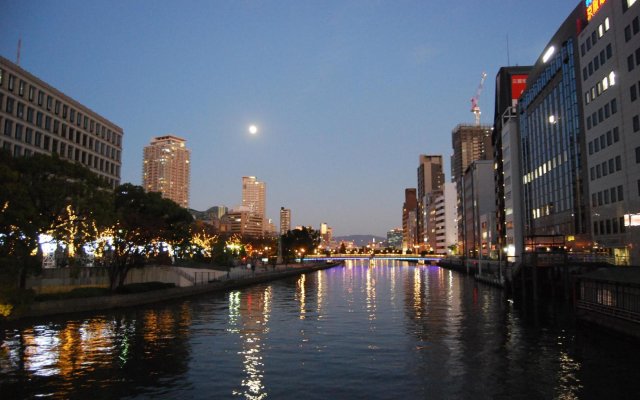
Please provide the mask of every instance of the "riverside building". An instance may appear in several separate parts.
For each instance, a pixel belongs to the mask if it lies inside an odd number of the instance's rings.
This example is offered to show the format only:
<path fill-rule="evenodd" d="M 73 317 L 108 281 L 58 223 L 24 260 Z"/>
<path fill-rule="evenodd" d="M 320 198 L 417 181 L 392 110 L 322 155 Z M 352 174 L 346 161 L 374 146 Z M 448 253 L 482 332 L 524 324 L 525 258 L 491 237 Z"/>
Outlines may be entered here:
<path fill-rule="evenodd" d="M 266 218 L 266 184 L 257 180 L 257 178 L 253 176 L 246 176 L 242 178 L 242 206 L 246 207 L 252 213 L 260 217 L 262 221 L 261 230 L 265 231 L 267 223 Z"/>
<path fill-rule="evenodd" d="M 171 199 L 182 207 L 189 208 L 190 162 L 190 150 L 186 148 L 186 140 L 176 136 L 170 135 L 165 135 L 153 139 L 150 144 L 144 148 L 143 159 L 143 186 L 146 192 L 160 192 L 164 198 Z"/>
<path fill-rule="evenodd" d="M 494 154 L 494 181 L 496 205 L 496 245 L 499 258 L 514 262 L 520 258 L 523 249 L 521 193 L 520 152 L 517 119 L 517 102 L 526 87 L 526 80 L 531 66 L 502 67 L 498 72 L 496 78 L 494 125 L 492 136 L 492 142 Z"/>
<path fill-rule="evenodd" d="M 419 155 L 419 166 L 417 170 L 417 199 L 418 203 L 417 216 L 417 235 L 420 248 L 421 251 L 433 251 L 435 248 L 435 216 L 427 211 L 434 202 L 436 196 L 441 193 L 445 178 L 443 170 L 443 160 L 441 155 L 423 155 Z"/>
<path fill-rule="evenodd" d="M 585 147 L 586 171 L 588 186 L 587 203 L 594 249 L 608 255 L 613 263 L 640 265 L 640 167 L 640 2 L 635 0 L 603 1 L 586 1 L 582 11 L 586 23 L 577 38 L 580 62 L 579 79 L 583 85 L 579 95 L 584 111 L 582 123 L 585 127 Z"/>
<path fill-rule="evenodd" d="M 114 188 L 120 184 L 122 142 L 123 130 L 118 126 L 5 58 L 0 57 L 0 146 L 15 156 L 29 156 L 35 153 L 56 155 L 65 160 L 83 165 L 111 184 Z"/>
<path fill-rule="evenodd" d="M 524 231 L 525 241 L 530 246 L 524 251 L 534 251 L 538 246 L 538 238 L 547 242 L 549 237 L 562 238 L 560 245 L 572 250 L 583 250 L 590 246 L 591 234 L 589 227 L 588 196 L 586 158 L 585 131 L 581 98 L 582 88 L 581 72 L 579 66 L 579 43 L 578 34 L 586 24 L 585 6 L 581 2 L 563 23 L 546 46 L 528 76 L 527 86 L 518 103 L 522 170 Z"/>

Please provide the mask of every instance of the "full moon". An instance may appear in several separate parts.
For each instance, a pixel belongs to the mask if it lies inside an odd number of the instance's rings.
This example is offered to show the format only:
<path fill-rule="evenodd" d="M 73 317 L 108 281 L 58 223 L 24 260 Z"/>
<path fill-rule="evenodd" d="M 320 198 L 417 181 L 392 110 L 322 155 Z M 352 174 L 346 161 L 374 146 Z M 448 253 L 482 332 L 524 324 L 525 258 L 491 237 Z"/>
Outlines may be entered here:
<path fill-rule="evenodd" d="M 258 131 L 258 129 L 256 125 L 250 125 L 249 128 L 249 133 L 253 135 L 255 135 Z"/>

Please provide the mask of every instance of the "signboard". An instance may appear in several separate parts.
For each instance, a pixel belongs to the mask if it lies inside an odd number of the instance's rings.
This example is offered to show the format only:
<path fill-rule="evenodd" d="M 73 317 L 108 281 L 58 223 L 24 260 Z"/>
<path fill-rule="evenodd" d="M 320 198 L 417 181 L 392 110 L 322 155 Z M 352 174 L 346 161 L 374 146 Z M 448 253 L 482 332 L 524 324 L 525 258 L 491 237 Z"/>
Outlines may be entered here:
<path fill-rule="evenodd" d="M 587 20 L 589 21 L 597 14 L 601 7 L 605 4 L 607 0 L 585 0 L 586 11 L 587 15 Z"/>
<path fill-rule="evenodd" d="M 511 75 L 511 89 L 512 105 L 516 105 L 519 98 L 524 91 L 526 87 L 526 83 L 528 75 Z"/>

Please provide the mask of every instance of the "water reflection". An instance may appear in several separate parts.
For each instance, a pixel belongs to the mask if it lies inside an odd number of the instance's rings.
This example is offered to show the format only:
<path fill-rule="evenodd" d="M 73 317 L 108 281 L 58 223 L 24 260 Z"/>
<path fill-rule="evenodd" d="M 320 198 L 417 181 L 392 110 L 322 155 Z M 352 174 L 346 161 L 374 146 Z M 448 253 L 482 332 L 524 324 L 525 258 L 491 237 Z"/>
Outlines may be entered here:
<path fill-rule="evenodd" d="M 635 366 L 640 355 L 636 343 L 630 346 L 598 335 L 580 336 L 564 314 L 541 311 L 535 320 L 504 299 L 501 291 L 475 282 L 473 278 L 436 267 L 418 267 L 399 262 L 375 264 L 353 261 L 341 267 L 247 288 L 138 309 L 59 319 L 37 324 L 26 322 L 0 332 L 0 387 L 3 398 L 245 398 L 249 399 L 286 398 L 324 399 L 329 398 L 623 398 L 634 391 L 640 372 Z"/>

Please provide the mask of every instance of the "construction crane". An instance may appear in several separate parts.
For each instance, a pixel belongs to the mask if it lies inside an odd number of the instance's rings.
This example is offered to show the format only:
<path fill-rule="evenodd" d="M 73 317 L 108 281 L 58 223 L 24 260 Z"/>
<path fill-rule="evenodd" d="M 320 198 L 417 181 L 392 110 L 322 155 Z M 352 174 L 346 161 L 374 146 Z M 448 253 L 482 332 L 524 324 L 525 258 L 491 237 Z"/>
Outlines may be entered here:
<path fill-rule="evenodd" d="M 479 105 L 479 98 L 481 93 L 483 89 L 485 79 L 487 74 L 484 71 L 481 76 L 481 80 L 476 92 L 475 96 L 471 98 L 471 105 L 472 103 L 471 111 L 475 116 L 475 122 L 476 126 L 480 126 L 480 119 L 481 111 Z"/>

